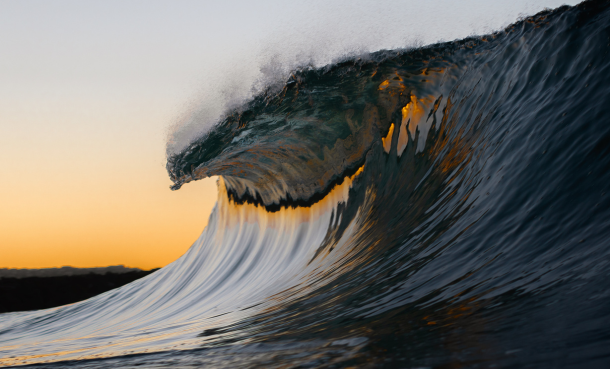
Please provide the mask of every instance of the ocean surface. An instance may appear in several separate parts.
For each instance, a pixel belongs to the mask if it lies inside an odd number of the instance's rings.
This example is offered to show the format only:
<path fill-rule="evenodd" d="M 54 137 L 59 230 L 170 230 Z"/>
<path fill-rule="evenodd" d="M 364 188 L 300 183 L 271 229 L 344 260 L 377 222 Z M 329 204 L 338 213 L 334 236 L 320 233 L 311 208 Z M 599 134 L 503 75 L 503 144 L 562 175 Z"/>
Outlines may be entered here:
<path fill-rule="evenodd" d="M 197 368 L 610 368 L 610 36 L 610 1 L 588 1 L 579 5 L 546 11 L 522 20 L 497 33 L 407 50 L 386 50 L 349 59 L 319 69 L 307 68 L 295 71 L 282 88 L 266 90 L 244 106 L 231 112 L 183 151 L 169 157 L 167 167 L 175 189 L 201 177 L 219 176 L 218 202 L 203 233 L 186 254 L 173 263 L 140 280 L 82 302 L 53 309 L 0 315 L 0 366 L 34 365 L 46 368 Z"/>

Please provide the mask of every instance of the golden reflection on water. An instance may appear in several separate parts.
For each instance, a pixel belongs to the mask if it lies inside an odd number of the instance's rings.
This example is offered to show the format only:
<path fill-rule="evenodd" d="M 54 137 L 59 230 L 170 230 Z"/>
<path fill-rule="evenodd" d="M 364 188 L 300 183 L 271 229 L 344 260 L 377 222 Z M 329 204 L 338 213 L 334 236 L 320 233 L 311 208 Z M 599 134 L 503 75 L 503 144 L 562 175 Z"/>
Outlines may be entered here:
<path fill-rule="evenodd" d="M 406 89 L 406 87 L 403 82 L 403 78 L 396 72 L 393 78 L 385 80 L 379 85 L 378 90 L 382 91 L 387 90 L 392 95 L 400 94 L 402 92 Z"/>
<path fill-rule="evenodd" d="M 393 122 L 390 126 L 388 133 L 386 137 L 382 138 L 382 142 L 383 146 L 385 152 L 389 154 L 392 144 L 392 139 L 394 131 L 394 124 Z"/>
<path fill-rule="evenodd" d="M 324 198 L 310 206 L 288 207 L 282 207 L 278 211 L 272 212 L 267 211 L 264 206 L 260 206 L 249 203 L 239 204 L 231 200 L 228 195 L 225 181 L 223 177 L 219 177 L 218 184 L 219 191 L 218 204 L 221 218 L 228 227 L 236 226 L 245 223 L 255 223 L 259 225 L 260 229 L 273 228 L 282 228 L 287 224 L 297 224 L 305 222 L 311 222 L 318 218 L 323 214 L 335 208 L 341 202 L 347 202 L 349 195 L 349 191 L 352 186 L 354 181 L 364 170 L 364 164 L 351 176 L 345 177 L 342 183 L 335 185 L 329 193 Z"/>
<path fill-rule="evenodd" d="M 402 119 L 398 141 L 397 154 L 399 158 L 407 146 L 408 140 L 407 130 L 409 131 L 412 139 L 415 139 L 415 132 L 418 125 L 423 117 L 425 112 L 423 103 L 419 101 L 416 96 L 412 94 L 410 97 L 411 101 L 401 109 Z"/>

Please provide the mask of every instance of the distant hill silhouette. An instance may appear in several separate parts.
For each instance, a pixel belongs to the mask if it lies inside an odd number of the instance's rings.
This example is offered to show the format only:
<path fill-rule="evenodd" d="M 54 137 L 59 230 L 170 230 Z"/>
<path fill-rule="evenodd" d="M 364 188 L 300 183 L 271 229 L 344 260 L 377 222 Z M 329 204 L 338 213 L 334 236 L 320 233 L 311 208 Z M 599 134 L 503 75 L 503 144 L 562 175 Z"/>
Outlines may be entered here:
<path fill-rule="evenodd" d="M 100 268 L 76 268 L 70 267 L 39 269 L 0 269 L 0 313 L 42 309 L 60 306 L 84 300 L 112 289 L 122 286 L 147 275 L 158 269 L 147 271 L 135 268 L 127 268 L 123 266 L 111 266 Z"/>
<path fill-rule="evenodd" d="M 0 268 L 0 278 L 16 278 L 39 277 L 50 277 L 65 276 L 84 275 L 92 273 L 95 274 L 102 274 L 113 273 L 117 274 L 133 272 L 141 272 L 144 271 L 138 268 L 129 268 L 122 265 L 117 265 L 115 266 L 88 268 L 77 268 L 69 266 L 64 266 L 60 268 L 25 269 Z"/>

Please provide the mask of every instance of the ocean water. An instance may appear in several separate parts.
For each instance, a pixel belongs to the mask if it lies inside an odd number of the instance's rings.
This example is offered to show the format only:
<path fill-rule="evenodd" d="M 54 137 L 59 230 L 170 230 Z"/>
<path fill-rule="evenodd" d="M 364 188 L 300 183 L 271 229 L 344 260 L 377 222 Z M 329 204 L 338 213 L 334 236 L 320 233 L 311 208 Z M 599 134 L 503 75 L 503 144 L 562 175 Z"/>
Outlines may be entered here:
<path fill-rule="evenodd" d="M 522 20 L 497 33 L 410 50 L 378 51 L 321 68 L 296 70 L 280 91 L 268 90 L 232 112 L 183 151 L 169 157 L 167 167 L 175 189 L 201 178 L 219 175 L 219 200 L 202 235 L 181 259 L 142 279 L 82 302 L 53 309 L 0 315 L 0 366 L 31 365 L 52 368 L 162 367 L 343 368 L 606 368 L 610 366 L 610 60 L 610 1 L 588 1 L 579 5 L 546 11 Z"/>

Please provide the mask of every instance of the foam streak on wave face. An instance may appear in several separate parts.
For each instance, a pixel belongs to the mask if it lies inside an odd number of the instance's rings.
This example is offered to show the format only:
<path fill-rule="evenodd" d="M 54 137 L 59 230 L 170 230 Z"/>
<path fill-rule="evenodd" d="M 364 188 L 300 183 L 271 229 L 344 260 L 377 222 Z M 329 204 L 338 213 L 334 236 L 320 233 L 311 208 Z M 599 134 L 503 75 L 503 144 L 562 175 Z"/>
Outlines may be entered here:
<path fill-rule="evenodd" d="M 250 204 L 236 204 L 228 198 L 223 178 L 219 179 L 218 202 L 206 230 L 183 257 L 158 272 L 117 290 L 111 291 L 82 302 L 54 309 L 22 313 L 14 317 L 7 315 L 0 316 L 0 326 L 7 332 L 0 341 L 0 366 L 72 359 L 92 359 L 119 355 L 123 352 L 140 353 L 157 350 L 197 348 L 202 339 L 195 338 L 197 332 L 229 325 L 276 303 L 271 296 L 300 282 L 321 263 L 310 264 L 333 222 L 338 206 L 347 202 L 353 182 L 362 172 L 361 168 L 353 175 L 345 178 L 342 184 L 335 186 L 325 198 L 309 207 L 285 208 L 275 212 L 268 212 L 262 207 Z M 38 343 L 41 330 L 50 341 L 60 339 L 58 344 L 45 343 L 44 347 Z M 221 339 L 227 335 L 218 334 L 214 339 Z M 250 308 L 238 304 L 248 303 Z M 39 320 L 42 315 L 50 319 Z"/>

